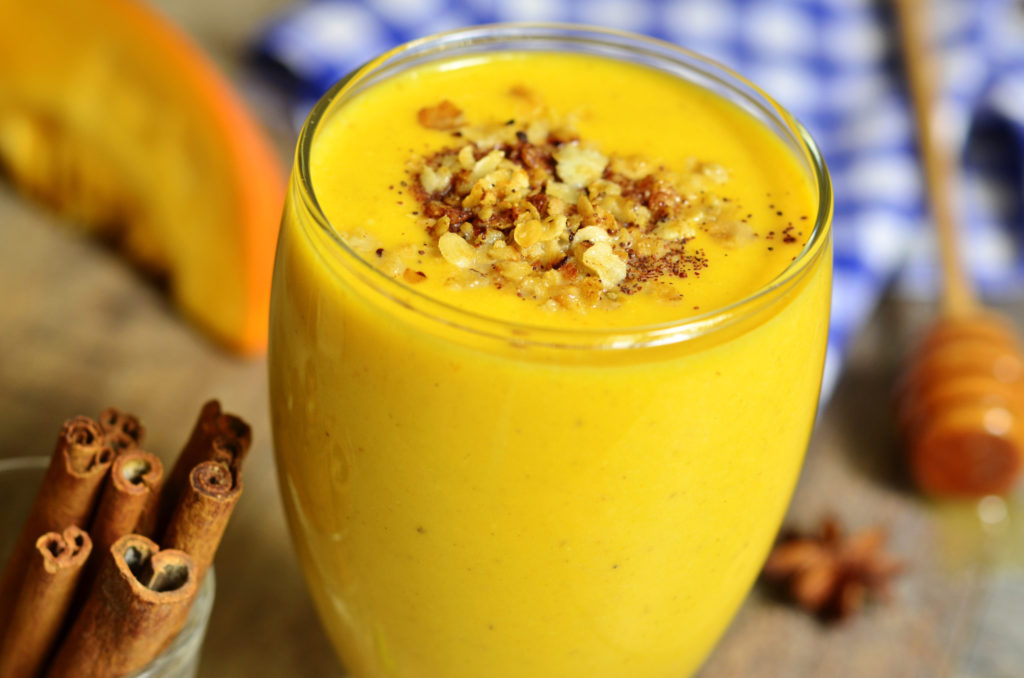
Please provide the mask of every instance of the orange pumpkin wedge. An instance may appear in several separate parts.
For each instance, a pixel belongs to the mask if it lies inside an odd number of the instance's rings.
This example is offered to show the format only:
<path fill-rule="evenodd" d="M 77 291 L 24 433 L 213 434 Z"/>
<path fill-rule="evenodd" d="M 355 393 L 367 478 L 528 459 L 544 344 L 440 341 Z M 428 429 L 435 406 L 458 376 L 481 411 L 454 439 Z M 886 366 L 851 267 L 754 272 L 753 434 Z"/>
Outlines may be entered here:
<path fill-rule="evenodd" d="M 53 206 L 63 216 L 116 245 L 142 268 L 166 279 L 172 299 L 183 314 L 229 348 L 245 354 L 264 350 L 274 249 L 284 194 L 284 178 L 278 156 L 228 83 L 184 34 L 156 12 L 134 0 L 91 0 L 87 2 L 0 0 L 0 167 L 20 190 Z"/>

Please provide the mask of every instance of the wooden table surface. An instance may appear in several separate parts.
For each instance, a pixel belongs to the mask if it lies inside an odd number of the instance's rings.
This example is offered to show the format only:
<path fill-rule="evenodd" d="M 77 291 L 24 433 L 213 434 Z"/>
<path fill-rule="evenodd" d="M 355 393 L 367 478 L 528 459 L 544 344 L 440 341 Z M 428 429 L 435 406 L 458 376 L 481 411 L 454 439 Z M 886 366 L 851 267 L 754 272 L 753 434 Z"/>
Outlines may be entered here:
<path fill-rule="evenodd" d="M 23 202 L 6 187 L 0 189 L 0 457 L 49 454 L 62 420 L 78 413 L 96 415 L 109 404 L 137 413 L 147 426 L 147 448 L 169 460 L 180 449 L 202 402 L 212 396 L 253 423 L 255 443 L 245 474 L 245 491 L 217 558 L 217 598 L 202 659 L 200 677 L 343 676 L 319 626 L 289 544 L 278 497 L 271 451 L 265 366 L 262 360 L 242 361 L 224 354 L 180 322 L 165 300 L 111 254 L 69 231 L 44 210 Z M 859 338 L 836 393 L 822 415 L 787 522 L 808 527 L 827 514 L 837 515 L 851 529 L 876 523 L 888 526 L 891 552 L 907 562 L 907 572 L 895 583 L 894 598 L 839 626 L 823 626 L 755 589 L 699 677 L 768 676 L 1009 678 L 1024 675 L 1024 519 L 1018 495 L 1008 518 L 984 530 L 973 505 L 953 506 L 925 502 L 908 488 L 899 462 L 900 448 L 891 424 L 890 394 L 900 358 L 932 308 L 889 300 Z M 279 141 L 283 160 L 290 158 L 294 135 L 286 123 L 281 99 L 257 87 L 241 61 L 247 42 L 283 3 L 279 0 L 187 1 L 163 0 L 159 4 L 204 46 L 242 89 Z M 1023 324 L 1024 303 L 1006 309 Z"/>

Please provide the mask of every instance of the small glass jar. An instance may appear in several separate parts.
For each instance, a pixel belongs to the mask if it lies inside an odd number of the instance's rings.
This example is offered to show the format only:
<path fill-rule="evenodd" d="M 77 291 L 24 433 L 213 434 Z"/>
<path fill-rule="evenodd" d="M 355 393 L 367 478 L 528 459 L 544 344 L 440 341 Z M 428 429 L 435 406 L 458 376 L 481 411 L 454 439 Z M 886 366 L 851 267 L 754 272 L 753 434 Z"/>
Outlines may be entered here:
<path fill-rule="evenodd" d="M 194 678 L 198 669 L 201 649 L 214 600 L 215 590 L 215 575 L 212 567 L 207 573 L 195 598 L 185 624 L 168 647 L 146 666 L 125 678 Z M 0 564 L 5 563 L 31 507 L 50 460 L 46 457 L 21 457 L 0 460 Z"/>

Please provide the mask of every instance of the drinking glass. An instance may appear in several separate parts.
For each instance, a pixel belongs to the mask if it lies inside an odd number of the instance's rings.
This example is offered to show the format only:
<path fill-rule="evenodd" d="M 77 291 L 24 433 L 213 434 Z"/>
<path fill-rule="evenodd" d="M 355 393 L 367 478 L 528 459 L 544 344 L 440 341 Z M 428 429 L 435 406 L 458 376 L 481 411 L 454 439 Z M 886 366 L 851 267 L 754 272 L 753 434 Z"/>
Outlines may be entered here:
<path fill-rule="evenodd" d="M 831 273 L 831 187 L 820 154 L 805 130 L 786 111 L 750 83 L 716 63 L 669 44 L 619 32 L 565 25 L 500 25 L 473 28 L 411 42 L 368 63 L 338 83 L 315 107 L 301 131 L 279 241 L 272 293 L 269 363 L 272 421 L 280 487 L 296 551 L 323 624 L 349 673 L 360 678 L 612 678 L 681 678 L 696 670 L 739 606 L 763 563 L 790 498 L 814 421 L 827 334 Z M 780 275 L 748 297 L 677 322 L 615 330 L 542 328 L 475 314 L 426 296 L 360 257 L 322 213 L 310 174 L 310 155 L 326 122 L 362 92 L 413 67 L 455 57 L 486 57 L 509 49 L 590 54 L 647 65 L 694 83 L 743 109 L 780 139 L 818 191 L 808 243 Z"/>

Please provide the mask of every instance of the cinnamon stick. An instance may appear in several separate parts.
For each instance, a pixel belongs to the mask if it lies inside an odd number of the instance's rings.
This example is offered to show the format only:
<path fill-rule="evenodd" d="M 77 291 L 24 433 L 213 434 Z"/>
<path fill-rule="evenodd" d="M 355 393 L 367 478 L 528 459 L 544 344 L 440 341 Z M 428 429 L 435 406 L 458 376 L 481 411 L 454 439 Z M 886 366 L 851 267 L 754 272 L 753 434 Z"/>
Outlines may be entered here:
<path fill-rule="evenodd" d="M 47 674 L 48 678 L 107 678 L 124 675 L 145 666 L 168 645 L 184 624 L 198 588 L 194 562 L 185 552 L 167 549 L 161 550 L 151 539 L 138 535 L 127 535 L 114 543 L 101 569 L 97 583 L 59 650 Z"/>
<path fill-rule="evenodd" d="M 205 461 L 212 461 L 217 462 L 229 468 L 234 475 L 240 475 L 241 465 L 250 444 L 248 440 L 244 440 L 231 436 L 219 435 L 211 441 L 209 455 Z"/>
<path fill-rule="evenodd" d="M 204 403 L 189 439 L 179 455 L 166 479 L 161 508 L 159 526 L 165 528 L 173 512 L 179 497 L 188 484 L 191 471 L 200 463 L 211 460 L 225 462 L 236 476 L 240 472 L 241 464 L 251 445 L 251 429 L 245 421 L 234 415 L 222 412 L 219 401 L 215 399 Z"/>
<path fill-rule="evenodd" d="M 122 536 L 133 533 L 148 536 L 153 528 L 156 504 L 163 478 L 163 464 L 154 454 L 135 449 L 123 453 L 114 460 L 90 531 L 97 553 L 106 553 L 114 542 Z"/>
<path fill-rule="evenodd" d="M 116 453 L 121 453 L 125 451 L 138 448 L 141 444 L 145 430 L 140 421 L 133 415 L 121 411 L 113 407 L 107 407 L 100 415 L 98 421 L 109 443 Z"/>
<path fill-rule="evenodd" d="M 163 539 L 163 547 L 179 549 L 190 554 L 196 562 L 197 576 L 201 581 L 212 562 L 231 514 L 242 492 L 242 481 L 230 468 L 219 462 L 206 461 L 197 465 L 189 475 L 189 483 L 182 492 Z"/>
<path fill-rule="evenodd" d="M 36 540 L 33 556 L 28 563 L 6 632 L 0 639 L 0 676 L 7 678 L 32 678 L 38 674 L 52 648 L 72 600 L 76 586 L 92 548 L 88 534 L 72 524 L 61 533 L 48 532 Z"/>
<path fill-rule="evenodd" d="M 36 541 L 41 534 L 70 526 L 87 527 L 95 507 L 104 478 L 114 456 L 114 452 L 106 441 L 101 426 L 93 419 L 86 417 L 76 417 L 65 422 L 58 437 L 57 445 L 38 492 L 0 579 L 0 636 L 4 635 Z"/>

